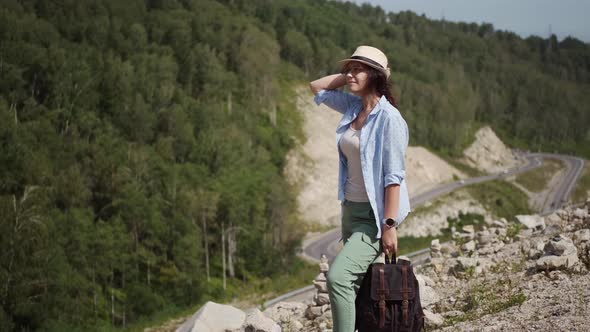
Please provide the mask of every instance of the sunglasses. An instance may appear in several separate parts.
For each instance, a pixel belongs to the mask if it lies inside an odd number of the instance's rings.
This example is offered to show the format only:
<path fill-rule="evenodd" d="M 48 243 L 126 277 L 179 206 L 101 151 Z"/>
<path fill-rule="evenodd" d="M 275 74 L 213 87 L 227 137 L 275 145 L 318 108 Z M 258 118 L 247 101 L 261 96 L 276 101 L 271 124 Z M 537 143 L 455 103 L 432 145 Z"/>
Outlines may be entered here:
<path fill-rule="evenodd" d="M 352 65 L 350 66 L 346 66 L 342 69 L 341 73 L 345 75 L 349 73 L 352 75 L 355 75 L 361 72 L 363 72 L 367 70 L 364 66 L 360 65 Z"/>

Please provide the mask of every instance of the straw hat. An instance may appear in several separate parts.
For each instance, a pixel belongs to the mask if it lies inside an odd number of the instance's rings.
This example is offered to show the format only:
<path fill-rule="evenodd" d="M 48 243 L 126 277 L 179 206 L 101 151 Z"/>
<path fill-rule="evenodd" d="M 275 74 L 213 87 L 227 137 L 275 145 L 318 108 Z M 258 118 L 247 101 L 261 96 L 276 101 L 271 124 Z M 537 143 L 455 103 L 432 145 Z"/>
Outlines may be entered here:
<path fill-rule="evenodd" d="M 390 69 L 388 66 L 388 61 L 386 55 L 380 50 L 374 47 L 368 46 L 359 46 L 351 56 L 350 58 L 338 61 L 342 65 L 340 66 L 345 66 L 348 62 L 354 61 L 359 62 L 383 72 L 388 79 L 390 75 Z"/>

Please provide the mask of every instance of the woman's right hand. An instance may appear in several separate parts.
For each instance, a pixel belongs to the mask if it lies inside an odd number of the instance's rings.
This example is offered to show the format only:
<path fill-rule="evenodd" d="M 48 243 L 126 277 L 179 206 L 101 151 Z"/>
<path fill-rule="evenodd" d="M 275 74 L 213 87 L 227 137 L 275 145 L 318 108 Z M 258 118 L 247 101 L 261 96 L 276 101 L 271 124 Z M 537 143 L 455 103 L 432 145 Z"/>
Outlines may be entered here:
<path fill-rule="evenodd" d="M 334 75 L 329 75 L 310 82 L 310 89 L 315 96 L 319 91 L 324 90 L 333 90 L 341 87 L 346 85 L 346 76 L 343 74 L 332 74 Z"/>
<path fill-rule="evenodd" d="M 390 255 L 392 254 L 397 256 L 397 231 L 395 227 L 392 227 L 388 229 L 384 227 L 382 231 L 382 238 L 381 236 L 382 246 L 383 251 L 386 255 Z"/>

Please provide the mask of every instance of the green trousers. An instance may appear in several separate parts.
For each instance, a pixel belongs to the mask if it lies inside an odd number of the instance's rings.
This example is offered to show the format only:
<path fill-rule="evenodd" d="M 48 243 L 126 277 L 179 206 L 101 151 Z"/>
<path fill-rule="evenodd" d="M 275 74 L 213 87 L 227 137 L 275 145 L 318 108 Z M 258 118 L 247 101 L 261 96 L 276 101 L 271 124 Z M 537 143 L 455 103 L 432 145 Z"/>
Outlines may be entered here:
<path fill-rule="evenodd" d="M 376 259 L 380 252 L 380 241 L 376 237 L 378 229 L 369 202 L 364 203 L 344 201 L 342 205 L 342 238 L 344 245 L 330 267 L 327 277 L 329 294 L 333 319 L 333 332 L 355 332 L 355 298 L 365 273 L 369 265 Z"/>

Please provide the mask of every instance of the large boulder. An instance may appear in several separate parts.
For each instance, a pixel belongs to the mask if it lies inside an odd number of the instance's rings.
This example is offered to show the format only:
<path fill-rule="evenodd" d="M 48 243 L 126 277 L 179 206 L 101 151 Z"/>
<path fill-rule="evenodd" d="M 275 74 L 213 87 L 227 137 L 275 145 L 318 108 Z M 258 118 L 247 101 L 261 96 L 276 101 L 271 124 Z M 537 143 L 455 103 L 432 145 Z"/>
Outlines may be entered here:
<path fill-rule="evenodd" d="M 216 332 L 240 329 L 245 321 L 246 315 L 243 311 L 228 305 L 224 305 L 212 302 L 208 302 L 193 316 L 194 320 L 194 324 L 190 332 Z"/>

